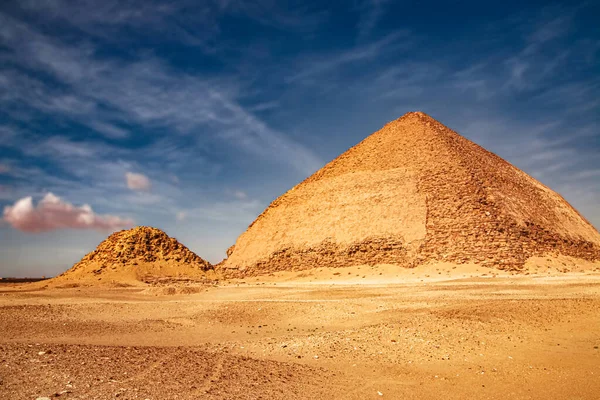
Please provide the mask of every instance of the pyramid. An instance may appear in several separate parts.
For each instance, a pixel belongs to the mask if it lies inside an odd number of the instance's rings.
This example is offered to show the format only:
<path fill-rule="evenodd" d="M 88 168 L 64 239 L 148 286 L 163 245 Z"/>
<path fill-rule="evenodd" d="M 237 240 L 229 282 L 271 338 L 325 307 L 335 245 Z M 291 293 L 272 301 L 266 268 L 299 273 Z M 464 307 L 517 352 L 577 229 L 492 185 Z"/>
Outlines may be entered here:
<path fill-rule="evenodd" d="M 600 233 L 559 195 L 501 158 L 463 137 L 422 112 L 412 112 L 390 123 L 338 157 L 270 204 L 228 251 L 228 257 L 217 267 L 229 276 L 248 276 L 287 270 L 301 270 L 319 267 L 340 267 L 368 264 L 393 264 L 412 268 L 431 261 L 458 263 L 474 263 L 506 270 L 520 270 L 531 256 L 558 255 L 594 261 L 600 259 Z"/>
<path fill-rule="evenodd" d="M 162 280 L 173 280 L 190 279 L 195 280 L 213 277 L 214 273 L 212 265 L 198 256 L 176 240 L 161 230 L 153 227 L 140 226 L 132 229 L 119 231 L 112 234 L 99 245 L 96 249 L 85 256 L 70 269 L 52 280 L 52 283 L 81 283 L 92 282 L 97 284 L 112 283 L 158 282 Z"/>

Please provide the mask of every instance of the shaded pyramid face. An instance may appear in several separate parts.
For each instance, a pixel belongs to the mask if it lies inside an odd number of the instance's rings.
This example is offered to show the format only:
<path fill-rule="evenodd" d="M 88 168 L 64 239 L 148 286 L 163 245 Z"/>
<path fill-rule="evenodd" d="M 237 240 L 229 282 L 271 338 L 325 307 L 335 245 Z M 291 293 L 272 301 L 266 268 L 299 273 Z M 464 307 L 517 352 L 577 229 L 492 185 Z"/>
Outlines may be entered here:
<path fill-rule="evenodd" d="M 225 274 L 235 276 L 260 274 L 283 270 L 299 270 L 318 267 L 341 267 L 363 264 L 395 264 L 411 267 L 430 261 L 445 261 L 457 263 L 474 262 L 503 269 L 520 269 L 529 257 L 550 254 L 559 254 L 590 260 L 600 259 L 600 233 L 559 195 L 507 162 L 454 132 L 424 113 L 414 111 L 388 124 L 334 160 L 310 177 L 274 201 L 250 226 L 240 237 L 220 266 Z"/>
<path fill-rule="evenodd" d="M 195 278 L 204 277 L 208 271 L 212 272 L 213 268 L 211 264 L 201 258 L 175 239 L 170 237 L 164 231 L 155 228 L 142 226 L 131 229 L 113 233 L 93 251 L 89 253 L 70 269 L 61 275 L 54 279 L 58 281 L 101 281 L 108 282 L 147 281 L 158 280 L 162 278 L 181 278 L 186 277 Z"/>

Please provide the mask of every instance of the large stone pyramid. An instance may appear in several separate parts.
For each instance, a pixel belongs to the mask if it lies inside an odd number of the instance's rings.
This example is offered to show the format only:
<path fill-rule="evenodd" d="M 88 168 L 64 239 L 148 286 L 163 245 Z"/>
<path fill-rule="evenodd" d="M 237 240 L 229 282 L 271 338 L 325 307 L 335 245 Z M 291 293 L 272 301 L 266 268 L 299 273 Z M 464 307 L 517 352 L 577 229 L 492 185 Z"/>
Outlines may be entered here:
<path fill-rule="evenodd" d="M 157 282 L 164 280 L 199 279 L 212 278 L 214 274 L 212 265 L 198 256 L 176 240 L 161 230 L 153 227 L 141 226 L 113 233 L 94 250 L 85 256 L 69 270 L 52 280 L 55 283 L 93 283 L 102 284 L 106 283 Z"/>
<path fill-rule="evenodd" d="M 520 269 L 529 257 L 555 254 L 590 260 L 600 260 L 600 233 L 559 195 L 499 157 L 461 136 L 424 113 L 412 112 L 386 125 L 274 201 L 247 229 L 228 252 L 228 258 L 220 264 L 221 271 L 230 276 L 254 275 L 283 270 L 299 270 L 320 267 L 337 267 L 364 264 L 394 264 L 411 267 L 430 261 L 444 261 L 456 263 L 474 262 L 503 269 Z"/>

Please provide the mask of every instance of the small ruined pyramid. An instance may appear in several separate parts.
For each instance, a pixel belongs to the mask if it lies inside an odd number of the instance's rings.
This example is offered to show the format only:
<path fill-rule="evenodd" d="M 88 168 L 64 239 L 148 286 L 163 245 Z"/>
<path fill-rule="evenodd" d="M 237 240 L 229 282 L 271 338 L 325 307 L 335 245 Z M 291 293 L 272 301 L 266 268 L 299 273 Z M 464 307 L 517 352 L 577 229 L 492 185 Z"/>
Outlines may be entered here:
<path fill-rule="evenodd" d="M 93 251 L 89 253 L 71 268 L 61 275 L 53 279 L 53 283 L 117 283 L 145 282 L 150 283 L 163 281 L 187 279 L 200 280 L 207 278 L 214 278 L 214 271 L 212 265 L 198 256 L 176 240 L 161 230 L 153 227 L 140 226 L 132 229 L 119 231 L 112 234 Z"/>
<path fill-rule="evenodd" d="M 228 251 L 228 258 L 217 267 L 226 275 L 235 277 L 261 274 L 285 270 L 300 270 L 319 267 L 339 267 L 366 264 L 394 264 L 411 268 L 432 261 L 443 261 L 453 263 L 475 263 L 507 270 L 520 270 L 530 257 L 560 255 L 593 261 L 600 259 L 600 233 L 559 195 L 499 157 L 463 137 L 422 112 L 412 112 L 390 123 L 332 161 L 320 170 L 272 202 Z"/>

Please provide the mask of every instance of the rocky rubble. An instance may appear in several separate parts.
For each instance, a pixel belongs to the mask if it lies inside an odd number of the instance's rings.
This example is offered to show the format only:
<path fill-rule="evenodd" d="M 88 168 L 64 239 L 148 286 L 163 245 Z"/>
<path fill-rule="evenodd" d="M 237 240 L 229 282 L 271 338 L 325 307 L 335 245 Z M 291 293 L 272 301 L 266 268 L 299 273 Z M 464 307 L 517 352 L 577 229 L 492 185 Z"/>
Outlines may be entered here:
<path fill-rule="evenodd" d="M 69 270 L 59 277 L 70 277 L 87 278 L 91 275 L 100 276 L 110 273 L 115 275 L 131 272 L 141 281 L 156 282 L 166 279 L 170 280 L 178 276 L 180 280 L 195 276 L 213 270 L 212 265 L 191 251 L 185 246 L 159 229 L 145 226 L 140 226 L 134 228 L 113 233 L 94 250 L 85 256 Z"/>
<path fill-rule="evenodd" d="M 201 258 L 175 239 L 170 237 L 162 230 L 151 227 L 142 226 L 127 230 L 123 230 L 112 234 L 98 246 L 95 250 L 84 257 L 74 268 L 92 261 L 107 266 L 131 263 L 138 261 L 153 262 L 160 260 L 180 262 L 206 270 L 211 268 L 211 264 Z"/>

